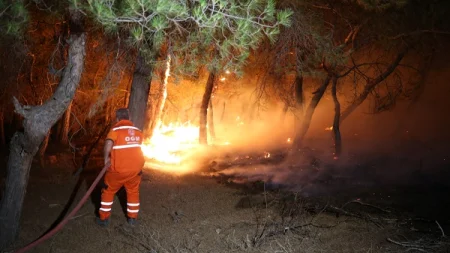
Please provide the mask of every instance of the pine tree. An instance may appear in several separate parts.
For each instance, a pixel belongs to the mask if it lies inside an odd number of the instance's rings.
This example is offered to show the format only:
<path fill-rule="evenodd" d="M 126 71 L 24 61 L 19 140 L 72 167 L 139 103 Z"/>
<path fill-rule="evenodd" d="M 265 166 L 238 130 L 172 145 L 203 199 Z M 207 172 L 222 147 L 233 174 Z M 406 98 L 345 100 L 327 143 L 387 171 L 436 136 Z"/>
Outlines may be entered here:
<path fill-rule="evenodd" d="M 23 130 L 18 130 L 13 136 L 10 142 L 10 152 L 8 157 L 7 172 L 5 186 L 5 190 L 0 203 L 0 241 L 0 250 L 5 248 L 14 241 L 18 234 L 21 214 L 31 167 L 33 159 L 38 151 L 40 146 L 50 129 L 64 113 L 75 96 L 75 92 L 79 84 L 83 70 L 84 64 L 86 37 L 84 30 L 84 19 L 82 14 L 76 11 L 70 10 L 69 24 L 71 33 L 68 38 L 68 60 L 64 69 L 58 86 L 51 97 L 41 105 L 37 106 L 29 105 L 22 105 L 17 98 L 13 98 L 15 112 L 23 117 Z M 15 29 L 11 34 L 17 33 L 21 29 Z M 10 8 L 16 5 L 12 4 Z"/>
<path fill-rule="evenodd" d="M 277 10 L 275 0 L 263 0 L 259 1 L 249 0 L 242 1 L 230 0 L 175 0 L 171 1 L 141 0 L 118 1 L 110 0 L 88 0 L 84 5 L 78 4 L 79 8 L 83 8 L 108 31 L 115 32 L 123 32 L 130 35 L 127 43 L 139 49 L 138 61 L 145 61 L 136 65 L 145 67 L 140 75 L 141 77 L 147 75 L 141 82 L 131 85 L 139 88 L 131 89 L 129 109 L 137 121 L 145 118 L 145 109 L 148 96 L 142 96 L 138 99 L 133 99 L 135 93 L 148 94 L 151 75 L 158 57 L 167 58 L 160 55 L 162 46 L 170 39 L 172 47 L 169 51 L 173 53 L 174 62 L 179 62 L 183 73 L 195 70 L 204 64 L 211 73 L 217 74 L 223 69 L 233 70 L 238 73 L 248 56 L 250 49 L 256 48 L 265 36 L 273 42 L 280 31 L 280 27 L 289 25 L 292 12 L 288 10 Z M 206 110 L 209 104 L 210 95 L 206 95 L 204 103 Z M 139 128 L 145 126 L 142 120 L 136 124 Z M 130 110 L 138 103 L 139 110 Z M 200 124 L 206 124 L 206 120 Z"/>

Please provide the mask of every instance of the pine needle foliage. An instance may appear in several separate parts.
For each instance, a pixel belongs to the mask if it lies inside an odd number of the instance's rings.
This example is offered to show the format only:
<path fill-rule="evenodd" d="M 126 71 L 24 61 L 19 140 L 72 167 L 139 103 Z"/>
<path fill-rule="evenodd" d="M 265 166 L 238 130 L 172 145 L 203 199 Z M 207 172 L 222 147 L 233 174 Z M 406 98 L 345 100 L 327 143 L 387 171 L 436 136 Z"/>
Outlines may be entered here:
<path fill-rule="evenodd" d="M 26 24 L 29 18 L 29 15 L 23 0 L 0 0 L 0 33 L 4 36 L 8 36 L 21 37 L 26 26 Z"/>
<path fill-rule="evenodd" d="M 170 42 L 172 56 L 183 63 L 183 69 L 188 71 L 198 69 L 200 65 L 205 65 L 210 69 L 220 70 L 225 68 L 238 70 L 244 63 L 249 54 L 249 50 L 257 47 L 265 36 L 274 42 L 282 26 L 289 26 L 292 12 L 288 10 L 277 10 L 275 0 L 124 0 L 87 0 L 83 2 L 71 0 L 76 6 L 83 9 L 109 32 L 126 31 L 129 43 L 137 48 L 145 55 L 148 60 L 154 60 L 163 46 Z"/>

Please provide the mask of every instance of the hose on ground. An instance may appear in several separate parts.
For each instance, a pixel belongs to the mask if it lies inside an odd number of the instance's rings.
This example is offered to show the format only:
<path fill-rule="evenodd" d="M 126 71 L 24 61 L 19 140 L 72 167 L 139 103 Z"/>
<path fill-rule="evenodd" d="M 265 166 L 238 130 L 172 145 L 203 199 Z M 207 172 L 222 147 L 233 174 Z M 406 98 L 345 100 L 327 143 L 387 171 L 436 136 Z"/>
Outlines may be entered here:
<path fill-rule="evenodd" d="M 21 253 L 26 252 L 30 250 L 50 238 L 60 230 L 61 230 L 66 223 L 75 215 L 84 204 L 87 200 L 98 183 L 105 173 L 108 167 L 106 166 L 104 167 L 103 167 L 101 171 L 88 190 L 83 197 L 75 207 L 60 223 L 47 233 L 35 241 L 31 243 L 24 247 L 17 250 L 16 253 Z"/>

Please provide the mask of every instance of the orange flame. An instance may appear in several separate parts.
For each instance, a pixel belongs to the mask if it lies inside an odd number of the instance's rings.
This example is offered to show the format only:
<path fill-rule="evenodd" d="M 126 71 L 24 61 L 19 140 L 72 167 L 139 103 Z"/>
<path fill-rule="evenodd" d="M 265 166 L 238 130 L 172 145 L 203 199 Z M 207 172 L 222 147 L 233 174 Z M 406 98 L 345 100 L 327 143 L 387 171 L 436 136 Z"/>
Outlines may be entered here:
<path fill-rule="evenodd" d="M 196 159 L 189 159 L 195 155 L 203 154 L 203 146 L 199 144 L 199 127 L 188 122 L 187 122 L 183 124 L 182 123 L 163 125 L 158 129 L 156 129 L 151 139 L 145 140 L 141 147 L 144 155 L 147 159 L 147 163 L 148 167 L 173 173 L 184 173 L 193 171 L 195 167 Z M 217 145 L 230 145 L 232 144 L 228 141 L 213 144 Z"/>
<path fill-rule="evenodd" d="M 189 155 L 189 151 L 198 146 L 199 131 L 197 127 L 187 123 L 183 124 L 174 124 L 164 125 L 160 128 L 155 130 L 151 140 L 146 140 L 142 147 L 143 152 L 146 157 L 161 162 L 169 164 L 179 164 Z"/>

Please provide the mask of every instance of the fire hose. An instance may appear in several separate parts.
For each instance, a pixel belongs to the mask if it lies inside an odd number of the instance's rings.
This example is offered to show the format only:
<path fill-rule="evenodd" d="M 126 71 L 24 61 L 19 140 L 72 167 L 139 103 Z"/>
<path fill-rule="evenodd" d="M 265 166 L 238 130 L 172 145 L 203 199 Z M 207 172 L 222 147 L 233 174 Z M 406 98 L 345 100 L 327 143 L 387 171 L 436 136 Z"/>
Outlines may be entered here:
<path fill-rule="evenodd" d="M 22 248 L 17 250 L 16 252 L 19 253 L 27 252 L 29 250 L 40 244 L 50 238 L 60 230 L 61 230 L 66 223 L 71 219 L 84 204 L 87 200 L 98 183 L 105 173 L 108 167 L 106 166 L 104 167 L 103 167 L 101 171 L 88 190 L 83 197 L 71 212 L 55 227 L 47 233 L 35 241 Z"/>

